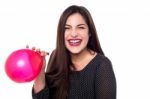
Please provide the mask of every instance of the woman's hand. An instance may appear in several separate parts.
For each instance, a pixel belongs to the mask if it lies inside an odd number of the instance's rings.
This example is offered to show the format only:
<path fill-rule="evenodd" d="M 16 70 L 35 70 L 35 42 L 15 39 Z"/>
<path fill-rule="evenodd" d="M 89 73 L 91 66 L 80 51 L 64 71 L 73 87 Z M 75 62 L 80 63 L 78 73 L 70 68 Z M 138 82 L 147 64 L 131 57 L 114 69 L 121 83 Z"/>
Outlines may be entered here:
<path fill-rule="evenodd" d="M 34 86 L 33 87 L 34 93 L 37 93 L 42 90 L 45 86 L 45 74 L 46 60 L 45 58 L 48 54 L 49 56 L 49 53 L 45 51 L 42 51 L 38 48 L 32 47 L 31 49 L 36 52 L 40 53 L 41 56 L 43 56 L 43 62 L 44 60 L 42 68 L 39 74 L 35 79 L 34 82 Z M 29 48 L 28 44 L 26 47 L 27 48 Z"/>

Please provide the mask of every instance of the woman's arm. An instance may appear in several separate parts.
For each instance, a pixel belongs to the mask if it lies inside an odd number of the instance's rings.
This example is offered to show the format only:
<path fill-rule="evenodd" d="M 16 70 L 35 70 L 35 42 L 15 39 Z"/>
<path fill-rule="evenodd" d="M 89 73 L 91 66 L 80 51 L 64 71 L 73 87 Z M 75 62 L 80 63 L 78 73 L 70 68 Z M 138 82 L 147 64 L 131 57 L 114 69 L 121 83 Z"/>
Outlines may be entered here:
<path fill-rule="evenodd" d="M 103 57 L 101 62 L 99 66 L 97 67 L 96 74 L 96 80 L 95 87 L 96 95 L 96 99 L 116 99 L 116 80 L 115 75 L 113 70 L 112 65 L 109 59 L 105 57 Z"/>
<path fill-rule="evenodd" d="M 45 70 L 44 72 L 45 68 L 45 63 L 44 61 L 44 65 L 40 73 L 36 79 L 35 79 L 32 91 L 32 99 L 49 99 L 49 90 L 48 85 L 47 87 L 45 80 L 46 82 L 45 77 Z"/>
<path fill-rule="evenodd" d="M 39 92 L 43 89 L 44 89 L 45 85 L 45 64 L 46 66 L 45 62 L 46 64 L 45 59 L 44 57 L 44 61 L 43 66 L 41 70 L 41 71 L 37 77 L 34 81 L 33 88 L 34 93 L 38 93 Z"/>
<path fill-rule="evenodd" d="M 38 76 L 35 78 L 32 90 L 32 99 L 49 99 L 49 89 L 47 85 L 46 84 L 45 73 L 46 61 L 45 56 L 49 54 L 48 53 L 44 51 L 40 51 L 38 48 L 36 51 L 40 52 L 41 56 L 43 56 L 43 62 L 44 60 L 42 68 Z"/>

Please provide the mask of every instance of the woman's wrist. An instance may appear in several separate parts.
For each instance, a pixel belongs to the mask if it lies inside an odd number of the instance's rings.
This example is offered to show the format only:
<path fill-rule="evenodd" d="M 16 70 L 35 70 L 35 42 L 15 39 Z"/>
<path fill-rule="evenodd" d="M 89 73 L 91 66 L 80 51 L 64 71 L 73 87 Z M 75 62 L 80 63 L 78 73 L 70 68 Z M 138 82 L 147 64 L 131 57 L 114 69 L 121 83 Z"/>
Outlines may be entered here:
<path fill-rule="evenodd" d="M 37 93 L 43 89 L 44 89 L 45 85 L 45 73 L 40 74 L 36 79 L 35 79 L 33 87 L 35 93 Z"/>

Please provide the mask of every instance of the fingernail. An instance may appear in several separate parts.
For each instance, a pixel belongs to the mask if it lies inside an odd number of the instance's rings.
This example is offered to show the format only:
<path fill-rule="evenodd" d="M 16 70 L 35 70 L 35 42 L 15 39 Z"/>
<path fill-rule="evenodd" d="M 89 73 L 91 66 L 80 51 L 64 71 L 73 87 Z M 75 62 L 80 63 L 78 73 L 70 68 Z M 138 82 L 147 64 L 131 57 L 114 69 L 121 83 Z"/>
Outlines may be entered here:
<path fill-rule="evenodd" d="M 49 52 L 46 52 L 47 55 L 49 55 Z"/>
<path fill-rule="evenodd" d="M 28 44 L 27 46 L 26 44 L 26 48 L 29 48 Z"/>
<path fill-rule="evenodd" d="M 35 50 L 35 47 L 32 47 L 32 50 Z"/>

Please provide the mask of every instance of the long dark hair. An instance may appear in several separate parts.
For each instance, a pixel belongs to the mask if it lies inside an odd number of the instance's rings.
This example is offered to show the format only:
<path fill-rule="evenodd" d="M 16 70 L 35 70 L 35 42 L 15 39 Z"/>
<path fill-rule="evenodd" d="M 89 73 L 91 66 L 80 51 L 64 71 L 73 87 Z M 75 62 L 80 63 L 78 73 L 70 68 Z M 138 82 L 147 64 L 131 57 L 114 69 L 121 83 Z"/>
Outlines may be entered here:
<path fill-rule="evenodd" d="M 88 26 L 89 30 L 89 41 L 87 45 L 87 48 L 101 54 L 101 55 L 105 55 L 104 54 L 101 48 L 98 38 L 96 29 L 91 15 L 88 10 L 84 7 L 83 6 L 71 5 L 73 6 L 69 6 L 62 14 L 59 21 L 57 31 L 57 38 L 56 49 L 53 51 L 49 60 L 47 69 L 46 73 L 46 77 L 47 83 L 49 87 L 52 91 L 51 92 L 53 99 L 66 99 L 68 94 L 69 88 L 69 78 L 70 66 L 74 66 L 72 64 L 70 55 L 68 51 L 65 46 L 64 38 L 65 26 L 67 18 L 71 15 L 75 13 L 79 13 L 84 19 Z"/>

